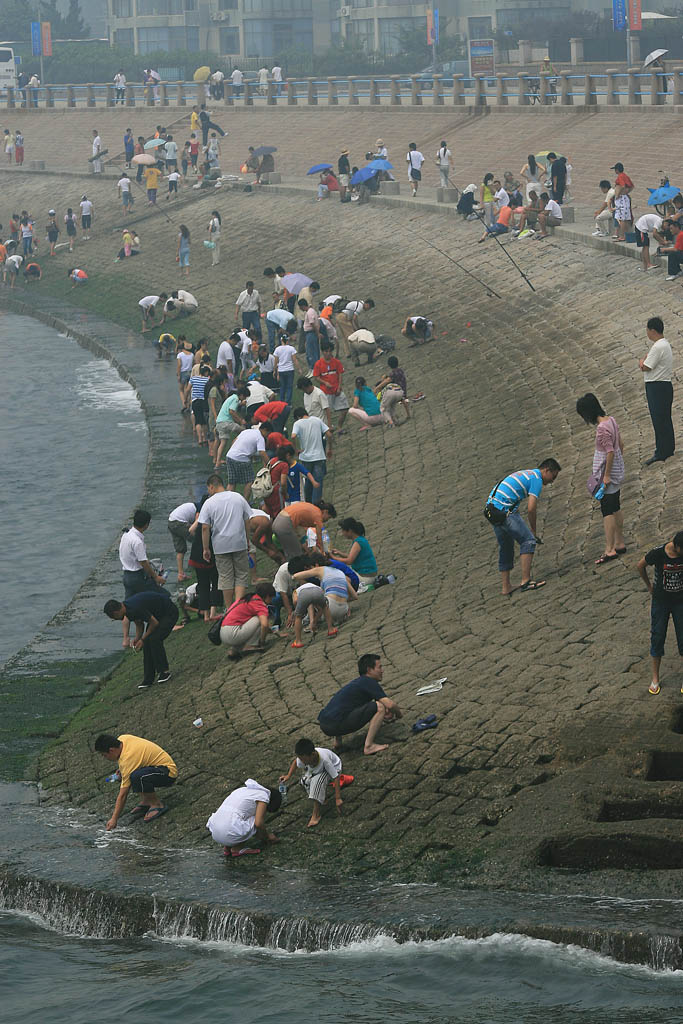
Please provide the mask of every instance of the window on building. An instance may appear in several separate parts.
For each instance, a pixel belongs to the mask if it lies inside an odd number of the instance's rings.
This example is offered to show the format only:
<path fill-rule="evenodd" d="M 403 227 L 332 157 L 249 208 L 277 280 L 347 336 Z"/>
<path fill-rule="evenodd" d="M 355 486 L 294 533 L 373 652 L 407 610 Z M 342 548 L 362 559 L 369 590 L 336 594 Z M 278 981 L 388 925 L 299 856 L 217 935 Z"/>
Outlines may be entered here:
<path fill-rule="evenodd" d="M 137 8 L 137 15 L 178 14 L 182 14 L 186 0 L 136 0 Z"/>
<path fill-rule="evenodd" d="M 114 17 L 124 18 L 132 16 L 132 0 L 113 0 L 112 7 L 112 13 Z"/>
<path fill-rule="evenodd" d="M 219 10 L 238 10 L 238 0 L 219 0 Z M 221 51 L 226 53 L 234 51 L 225 51 Z"/>
<path fill-rule="evenodd" d="M 240 53 L 240 46 L 239 29 L 231 27 L 220 27 L 220 53 L 223 55 L 232 55 Z"/>
<path fill-rule="evenodd" d="M 159 27 L 155 28 L 138 28 L 138 47 L 140 55 L 161 50 L 171 50 L 168 27 Z"/>
<path fill-rule="evenodd" d="M 283 49 L 292 48 L 312 53 L 313 45 L 312 18 L 294 18 L 290 20 L 270 19 L 244 20 L 244 44 L 246 56 L 267 57 L 277 56 Z"/>
<path fill-rule="evenodd" d="M 199 39 L 199 26 L 187 26 L 185 30 L 186 36 L 185 45 L 185 49 L 190 52 L 197 52 L 200 50 Z"/>
<path fill-rule="evenodd" d="M 195 11 L 197 8 L 197 0 L 184 0 L 184 7 L 185 11 Z"/>
<path fill-rule="evenodd" d="M 492 21 L 491 17 L 468 17 L 469 39 L 487 39 L 492 37 Z"/>
<path fill-rule="evenodd" d="M 114 44 L 118 47 L 125 50 L 134 51 L 134 29 L 120 29 L 114 31 Z"/>
<path fill-rule="evenodd" d="M 402 52 L 402 33 L 411 32 L 418 30 L 424 30 L 426 39 L 426 17 L 416 18 L 405 17 L 407 18 L 383 18 L 379 20 L 379 51 L 385 55 L 394 55 Z"/>
<path fill-rule="evenodd" d="M 354 19 L 349 24 L 350 35 L 354 40 L 358 44 L 371 52 L 374 48 L 374 23 L 372 19 Z"/>

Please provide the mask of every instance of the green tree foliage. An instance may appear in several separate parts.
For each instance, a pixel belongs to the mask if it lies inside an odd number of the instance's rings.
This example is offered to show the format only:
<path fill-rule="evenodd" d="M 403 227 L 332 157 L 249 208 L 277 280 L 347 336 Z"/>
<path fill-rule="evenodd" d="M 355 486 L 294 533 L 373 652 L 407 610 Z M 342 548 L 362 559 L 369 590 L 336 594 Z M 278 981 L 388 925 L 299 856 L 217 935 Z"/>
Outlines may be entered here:
<path fill-rule="evenodd" d="M 79 0 L 69 0 L 69 7 L 66 15 L 62 20 L 60 34 L 63 38 L 72 39 L 86 38 L 89 34 L 89 28 L 85 23 L 83 19 Z"/>

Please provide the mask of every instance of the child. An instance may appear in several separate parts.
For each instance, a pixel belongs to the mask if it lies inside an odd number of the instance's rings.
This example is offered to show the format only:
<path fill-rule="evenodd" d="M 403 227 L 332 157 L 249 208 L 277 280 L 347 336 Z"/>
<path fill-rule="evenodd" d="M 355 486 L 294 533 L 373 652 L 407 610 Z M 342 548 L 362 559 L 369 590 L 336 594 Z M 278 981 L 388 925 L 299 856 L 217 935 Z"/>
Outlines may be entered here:
<path fill-rule="evenodd" d="M 198 173 L 197 163 L 198 165 L 199 143 L 195 132 L 191 133 L 189 148 L 190 150 L 190 158 L 192 170 L 195 175 Z"/>
<path fill-rule="evenodd" d="M 328 637 L 337 637 L 338 631 L 333 624 L 329 604 L 322 588 L 313 582 L 304 582 L 293 592 L 294 606 L 294 617 L 295 639 L 290 646 L 294 648 L 303 648 L 302 634 L 304 617 L 308 616 L 309 624 L 308 629 L 312 635 L 315 635 L 317 622 L 321 612 L 324 614 L 328 629 Z"/>
<path fill-rule="evenodd" d="M 280 447 L 277 452 L 278 458 L 282 459 L 287 462 L 289 467 L 287 475 L 287 485 L 288 491 L 286 505 L 296 502 L 301 501 L 301 478 L 302 476 L 308 479 L 313 488 L 318 489 L 320 485 L 302 463 L 298 461 L 296 455 L 294 447 L 290 444 Z"/>
<path fill-rule="evenodd" d="M 188 169 L 191 160 L 190 145 L 190 141 L 185 141 L 181 155 L 181 167 L 183 178 L 186 181 Z"/>
<path fill-rule="evenodd" d="M 325 801 L 327 786 L 331 781 L 334 789 L 337 813 L 341 815 L 342 801 L 340 789 L 340 775 L 342 767 L 341 759 L 331 750 L 323 747 L 317 748 L 310 739 L 302 738 L 295 745 L 295 756 L 286 775 L 280 776 L 279 783 L 287 783 L 292 777 L 296 768 L 305 770 L 300 782 L 313 803 L 313 811 L 307 827 L 311 828 L 320 824 L 322 807 Z"/>
<path fill-rule="evenodd" d="M 166 197 L 166 201 L 170 199 L 172 195 L 178 196 L 178 183 L 180 179 L 180 175 L 176 168 L 168 175 L 168 192 Z"/>
<path fill-rule="evenodd" d="M 9 274 L 10 282 L 10 287 L 14 289 L 19 270 L 23 261 L 23 257 L 18 254 L 14 254 L 7 257 L 3 270 L 3 282 L 7 281 L 7 277 Z"/>
<path fill-rule="evenodd" d="M 58 240 L 59 230 L 55 218 L 55 211 L 51 209 L 49 212 L 49 220 L 46 228 L 47 236 L 50 247 L 49 256 L 55 256 L 55 246 Z"/>
<path fill-rule="evenodd" d="M 87 283 L 88 277 L 87 273 L 83 269 L 75 268 L 71 268 L 67 270 L 67 275 L 72 281 L 72 288 L 75 288 L 77 284 L 79 285 Z"/>

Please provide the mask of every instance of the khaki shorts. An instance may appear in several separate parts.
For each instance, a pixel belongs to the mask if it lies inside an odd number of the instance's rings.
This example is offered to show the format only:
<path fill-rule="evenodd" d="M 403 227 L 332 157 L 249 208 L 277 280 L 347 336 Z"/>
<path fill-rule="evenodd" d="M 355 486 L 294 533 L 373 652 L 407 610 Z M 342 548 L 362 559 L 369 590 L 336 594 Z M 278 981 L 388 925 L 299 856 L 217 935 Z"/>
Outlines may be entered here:
<path fill-rule="evenodd" d="M 340 411 L 347 410 L 349 406 L 348 400 L 344 392 L 340 391 L 337 395 L 328 395 L 329 408 L 335 411 Z"/>
<path fill-rule="evenodd" d="M 247 549 L 228 553 L 215 553 L 215 560 L 218 573 L 218 590 L 233 590 L 236 586 L 248 587 L 250 580 L 249 560 Z"/>
<path fill-rule="evenodd" d="M 347 174 L 338 174 L 338 181 L 341 186 L 348 187 L 350 180 L 350 176 Z"/>
<path fill-rule="evenodd" d="M 226 440 L 237 434 L 241 430 L 240 425 L 231 420 L 225 420 L 223 421 L 216 422 L 216 433 L 221 440 Z"/>

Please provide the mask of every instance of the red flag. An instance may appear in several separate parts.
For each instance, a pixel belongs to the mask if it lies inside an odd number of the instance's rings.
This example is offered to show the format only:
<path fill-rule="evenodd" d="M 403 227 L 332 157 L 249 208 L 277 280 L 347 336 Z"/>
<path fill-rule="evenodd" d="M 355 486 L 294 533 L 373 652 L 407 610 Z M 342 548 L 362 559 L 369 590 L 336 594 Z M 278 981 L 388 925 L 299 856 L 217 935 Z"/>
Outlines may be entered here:
<path fill-rule="evenodd" d="M 51 22 L 41 22 L 42 52 L 44 56 L 52 56 L 51 26 Z"/>
<path fill-rule="evenodd" d="M 630 26 L 631 30 L 642 30 L 642 5 L 641 0 L 631 0 L 630 7 Z"/>

